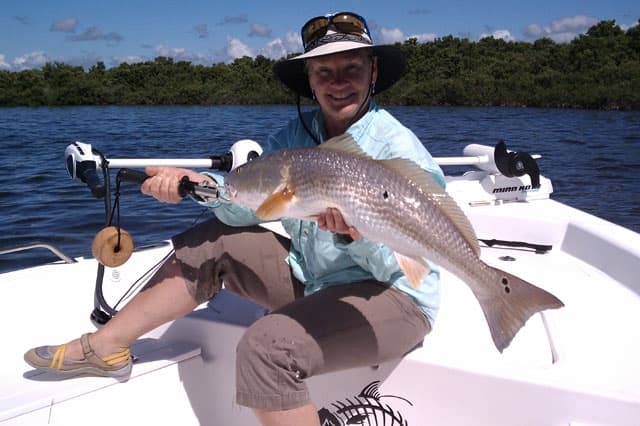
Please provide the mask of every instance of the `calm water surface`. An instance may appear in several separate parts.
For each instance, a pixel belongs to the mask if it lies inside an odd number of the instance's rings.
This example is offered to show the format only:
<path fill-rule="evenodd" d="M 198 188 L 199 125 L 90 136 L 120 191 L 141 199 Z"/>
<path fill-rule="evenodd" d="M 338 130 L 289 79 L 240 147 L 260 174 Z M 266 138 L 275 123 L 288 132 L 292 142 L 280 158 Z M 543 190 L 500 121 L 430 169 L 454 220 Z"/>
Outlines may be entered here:
<path fill-rule="evenodd" d="M 92 196 L 86 186 L 69 178 L 64 168 L 64 149 L 75 140 L 90 143 L 108 158 L 155 158 L 168 157 L 201 158 L 224 153 L 236 140 L 247 138 L 262 141 L 296 115 L 293 106 L 219 107 L 89 107 L 0 109 L 0 249 L 40 241 L 54 243 L 71 256 L 89 256 L 91 240 L 104 223 L 104 204 Z M 640 112 L 491 108 L 389 107 L 392 113 L 416 133 L 434 156 L 461 155 L 464 146 L 471 143 L 493 145 L 503 138 L 509 148 L 544 155 L 539 163 L 542 173 L 553 181 L 555 199 L 631 229 L 640 233 Z M 174 205 L 162 204 L 140 194 L 137 188 L 124 188 L 121 203 L 122 226 L 133 236 L 137 247 L 166 239 L 208 214 L 204 209 L 189 201 Z M 53 260 L 53 256 L 41 249 L 26 253 L 0 256 L 0 272 Z"/>

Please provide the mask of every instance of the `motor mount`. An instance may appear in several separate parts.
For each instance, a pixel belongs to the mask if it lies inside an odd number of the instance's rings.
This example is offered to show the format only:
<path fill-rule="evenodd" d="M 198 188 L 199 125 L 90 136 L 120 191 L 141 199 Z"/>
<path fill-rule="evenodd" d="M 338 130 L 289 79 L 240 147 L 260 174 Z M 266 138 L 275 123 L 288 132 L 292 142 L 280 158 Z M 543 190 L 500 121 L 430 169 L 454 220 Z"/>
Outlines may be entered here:
<path fill-rule="evenodd" d="M 101 157 L 95 152 L 90 144 L 79 142 L 75 142 L 69 145 L 65 150 L 65 162 L 67 171 L 71 178 L 78 180 L 88 185 L 93 195 L 97 198 L 101 198 L 105 196 L 106 189 L 104 184 L 101 181 L 97 173 L 98 166 L 101 164 Z"/>
<path fill-rule="evenodd" d="M 500 140 L 498 144 L 494 147 L 477 144 L 471 144 L 466 146 L 463 151 L 464 155 L 470 157 L 482 158 L 485 160 L 474 163 L 479 169 L 493 173 L 499 173 L 509 178 L 514 177 L 520 177 L 526 174 L 530 177 L 532 189 L 540 188 L 540 171 L 536 161 L 539 155 L 533 156 L 525 152 L 517 152 L 509 151 L 504 141 Z"/>

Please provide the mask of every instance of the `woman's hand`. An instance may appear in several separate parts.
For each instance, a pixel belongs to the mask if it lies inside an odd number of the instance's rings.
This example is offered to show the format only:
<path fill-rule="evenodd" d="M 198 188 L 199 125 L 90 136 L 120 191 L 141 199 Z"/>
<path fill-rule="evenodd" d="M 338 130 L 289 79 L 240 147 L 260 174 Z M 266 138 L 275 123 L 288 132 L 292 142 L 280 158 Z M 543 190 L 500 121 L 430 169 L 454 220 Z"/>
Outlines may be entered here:
<path fill-rule="evenodd" d="M 360 239 L 362 236 L 355 227 L 346 224 L 340 211 L 335 208 L 328 208 L 325 213 L 318 216 L 317 221 L 320 229 L 329 231 L 335 233 L 344 234 L 348 234 L 354 241 Z"/>
<path fill-rule="evenodd" d="M 213 182 L 213 179 L 206 175 L 201 174 L 191 170 L 171 167 L 146 167 L 145 171 L 149 178 L 145 180 L 141 187 L 141 192 L 145 194 L 153 197 L 162 202 L 173 203 L 177 203 L 182 200 L 178 190 L 180 181 L 185 175 L 192 181 L 199 183 L 206 180 Z"/>

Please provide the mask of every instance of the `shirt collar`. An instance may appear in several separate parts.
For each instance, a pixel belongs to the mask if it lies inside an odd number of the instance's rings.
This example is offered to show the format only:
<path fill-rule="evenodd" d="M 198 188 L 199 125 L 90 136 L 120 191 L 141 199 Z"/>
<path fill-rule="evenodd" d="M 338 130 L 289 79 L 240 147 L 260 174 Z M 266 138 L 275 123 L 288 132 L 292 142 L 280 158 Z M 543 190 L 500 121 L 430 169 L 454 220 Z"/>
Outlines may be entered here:
<path fill-rule="evenodd" d="M 378 107 L 374 100 L 372 99 L 369 104 L 369 108 L 366 114 L 350 126 L 346 131 L 347 133 L 351 134 L 356 141 L 363 137 L 366 131 L 374 117 L 373 111 L 377 111 Z M 323 117 L 319 108 L 312 121 L 312 130 L 316 136 L 318 136 L 322 143 L 325 141 Z"/>

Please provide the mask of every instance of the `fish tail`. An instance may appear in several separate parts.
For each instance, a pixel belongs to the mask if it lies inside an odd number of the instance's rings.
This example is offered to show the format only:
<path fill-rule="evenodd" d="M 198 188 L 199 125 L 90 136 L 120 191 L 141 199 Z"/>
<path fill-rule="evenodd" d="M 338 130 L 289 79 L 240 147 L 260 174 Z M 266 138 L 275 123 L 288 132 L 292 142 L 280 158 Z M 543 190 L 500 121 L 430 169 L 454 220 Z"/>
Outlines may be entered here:
<path fill-rule="evenodd" d="M 513 275 L 498 269 L 490 267 L 497 282 L 492 284 L 491 288 L 497 290 L 478 298 L 489 326 L 492 338 L 497 349 L 501 352 L 507 347 L 520 329 L 532 315 L 543 310 L 564 307 L 563 303 L 552 294 L 525 281 Z"/>

